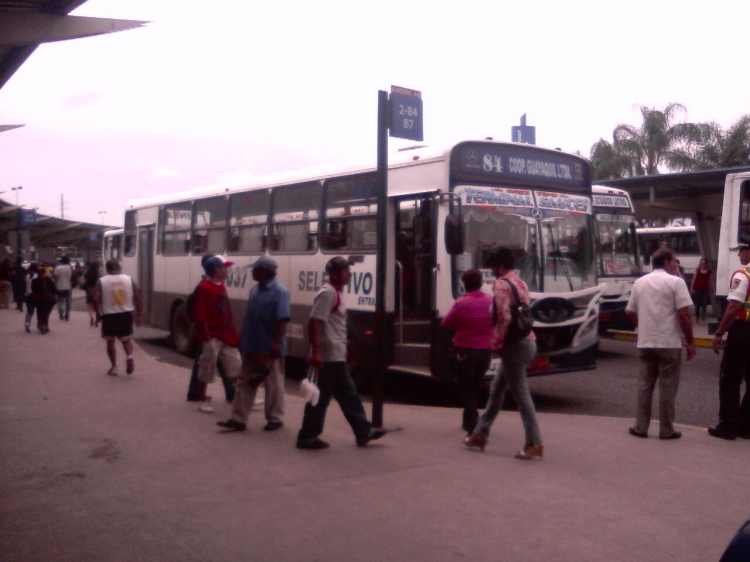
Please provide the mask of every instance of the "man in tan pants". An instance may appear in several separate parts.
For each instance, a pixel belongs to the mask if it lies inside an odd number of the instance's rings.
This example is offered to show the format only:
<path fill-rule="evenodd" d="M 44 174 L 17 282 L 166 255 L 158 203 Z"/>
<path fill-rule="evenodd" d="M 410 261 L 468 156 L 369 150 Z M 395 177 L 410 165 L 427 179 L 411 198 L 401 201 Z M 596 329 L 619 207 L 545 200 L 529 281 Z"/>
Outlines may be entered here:
<path fill-rule="evenodd" d="M 626 310 L 630 319 L 638 325 L 638 336 L 637 343 L 639 363 L 637 410 L 635 425 L 628 430 L 631 435 L 642 438 L 648 437 L 653 394 L 656 383 L 659 382 L 659 416 L 660 422 L 659 439 L 679 439 L 682 433 L 675 430 L 673 424 L 675 413 L 675 400 L 679 384 L 681 361 L 682 334 L 686 340 L 687 360 L 692 360 L 695 351 L 689 307 L 692 303 L 686 284 L 678 275 L 676 257 L 671 250 L 664 248 L 656 251 L 652 256 L 653 272 L 635 281 Z"/>

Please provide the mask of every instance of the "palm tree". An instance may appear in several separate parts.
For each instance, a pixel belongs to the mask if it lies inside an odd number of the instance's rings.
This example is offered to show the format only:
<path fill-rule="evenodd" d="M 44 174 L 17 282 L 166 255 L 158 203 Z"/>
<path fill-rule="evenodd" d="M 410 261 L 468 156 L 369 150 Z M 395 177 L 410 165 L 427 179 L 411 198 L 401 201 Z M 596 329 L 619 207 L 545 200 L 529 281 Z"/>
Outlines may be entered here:
<path fill-rule="evenodd" d="M 614 145 L 619 152 L 627 156 L 634 162 L 638 175 L 649 175 L 658 174 L 660 164 L 672 167 L 681 163 L 690 149 L 700 138 L 700 127 L 691 123 L 675 123 L 678 113 L 686 113 L 686 108 L 680 103 L 670 103 L 662 110 L 640 106 L 643 122 L 639 128 L 629 125 L 618 125 L 613 132 Z"/>
<path fill-rule="evenodd" d="M 623 154 L 619 153 L 611 143 L 601 138 L 592 146 L 590 155 L 592 174 L 594 180 L 628 177 L 634 175 L 638 175 L 633 168 L 631 160 Z"/>
<path fill-rule="evenodd" d="M 694 124 L 676 122 L 677 114 L 686 112 L 685 106 L 678 103 L 670 103 L 662 110 L 639 105 L 643 120 L 640 127 L 619 123 L 613 132 L 613 144 L 601 139 L 592 146 L 591 157 L 594 170 L 594 179 L 604 179 L 659 174 L 659 166 L 678 167 L 683 166 L 700 139 L 700 127 Z"/>
<path fill-rule="evenodd" d="M 695 152 L 693 169 L 699 169 L 726 168 L 750 165 L 750 113 L 741 117 L 725 131 L 715 121 L 701 124 L 701 135 L 700 144 Z"/>

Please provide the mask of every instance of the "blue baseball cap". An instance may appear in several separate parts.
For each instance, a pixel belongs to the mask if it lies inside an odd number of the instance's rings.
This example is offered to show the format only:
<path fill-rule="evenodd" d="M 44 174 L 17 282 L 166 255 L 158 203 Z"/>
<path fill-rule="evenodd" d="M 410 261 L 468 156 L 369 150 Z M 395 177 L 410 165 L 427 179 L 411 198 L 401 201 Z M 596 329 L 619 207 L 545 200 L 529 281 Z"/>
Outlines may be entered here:
<path fill-rule="evenodd" d="M 265 269 L 271 271 L 276 271 L 278 267 L 276 261 L 269 257 L 265 256 L 261 256 L 253 263 L 248 266 L 252 269 Z"/>
<path fill-rule="evenodd" d="M 214 256 L 206 260 L 203 266 L 206 271 L 215 269 L 221 267 L 234 265 L 234 262 L 225 260 L 220 256 Z"/>

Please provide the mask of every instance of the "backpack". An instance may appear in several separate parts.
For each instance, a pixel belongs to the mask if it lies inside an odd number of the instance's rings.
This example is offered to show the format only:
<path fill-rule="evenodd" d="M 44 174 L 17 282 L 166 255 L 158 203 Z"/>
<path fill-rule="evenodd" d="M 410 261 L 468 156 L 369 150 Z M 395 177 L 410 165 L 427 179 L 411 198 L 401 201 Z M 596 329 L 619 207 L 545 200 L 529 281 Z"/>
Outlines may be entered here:
<path fill-rule="evenodd" d="M 190 294 L 187 298 L 186 303 L 186 314 L 188 319 L 192 321 L 192 315 L 194 307 L 197 292 L 200 282 Z"/>
<path fill-rule="evenodd" d="M 515 303 L 510 305 L 511 318 L 504 340 L 507 343 L 515 343 L 525 338 L 531 333 L 533 325 L 533 319 L 529 305 L 522 301 L 516 288 L 510 280 L 506 278 L 501 279 L 506 281 L 510 286 L 514 295 Z M 493 323 L 497 324 L 497 306 L 493 297 Z"/>

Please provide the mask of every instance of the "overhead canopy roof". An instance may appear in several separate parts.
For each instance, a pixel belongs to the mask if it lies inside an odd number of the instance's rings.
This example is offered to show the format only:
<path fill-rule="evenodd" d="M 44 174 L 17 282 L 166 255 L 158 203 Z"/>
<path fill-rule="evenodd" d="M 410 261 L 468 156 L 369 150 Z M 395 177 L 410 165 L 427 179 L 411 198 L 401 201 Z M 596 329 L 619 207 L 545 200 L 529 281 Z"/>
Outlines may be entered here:
<path fill-rule="evenodd" d="M 685 216 L 686 213 L 694 215 L 700 214 L 712 218 L 721 216 L 724 189 L 727 173 L 750 172 L 750 167 L 737 167 L 739 168 L 718 169 L 695 172 L 664 174 L 609 180 L 600 180 L 595 183 L 623 189 L 628 192 L 636 208 L 636 217 L 651 220 Z"/>
<path fill-rule="evenodd" d="M 24 227 L 30 234 L 30 244 L 38 249 L 44 247 L 56 248 L 61 246 L 82 248 L 101 244 L 101 234 L 105 231 L 116 227 L 63 219 L 38 213 L 36 219 L 36 225 Z M 17 206 L 0 199 L 0 244 L 9 245 L 13 243 L 9 236 L 17 228 L 19 217 L 18 212 L 24 206 Z M 97 241 L 93 239 L 92 235 L 98 235 Z"/>
<path fill-rule="evenodd" d="M 92 36 L 140 27 L 148 22 L 72 16 L 67 15 L 87 0 L 0 0 L 0 89 L 41 43 L 59 41 Z"/>

